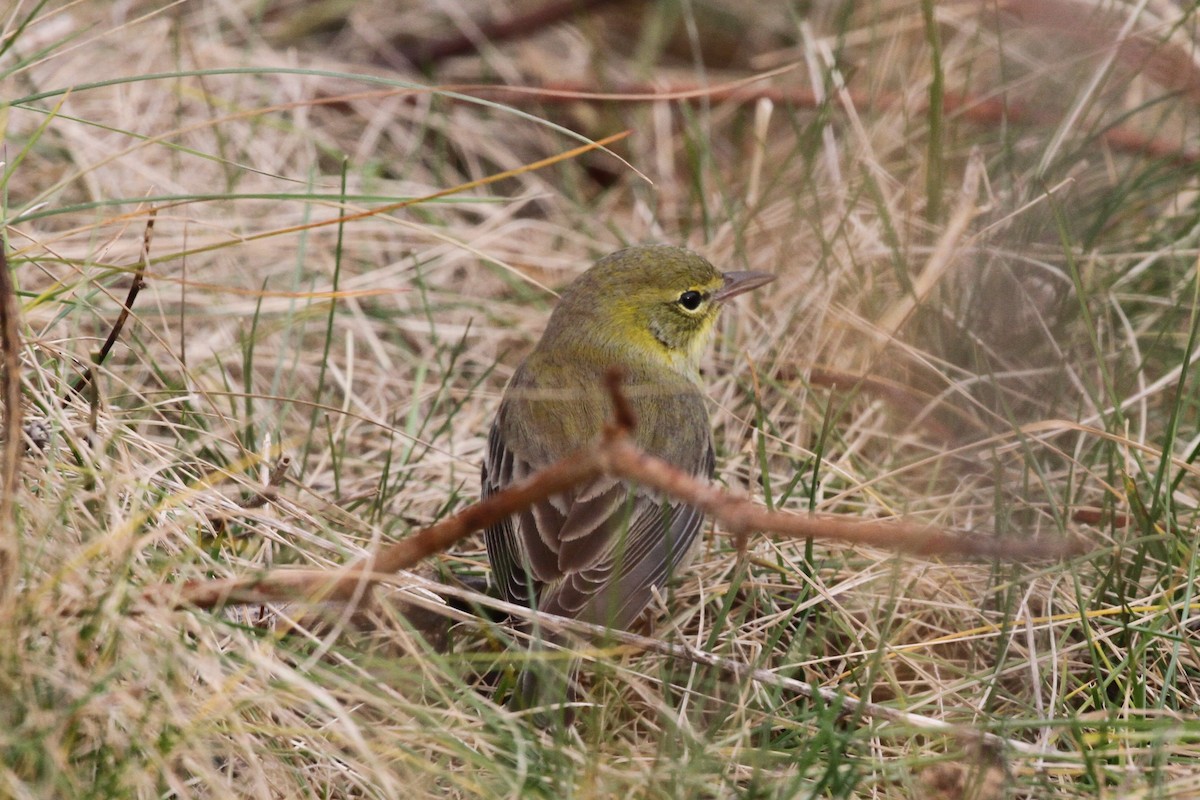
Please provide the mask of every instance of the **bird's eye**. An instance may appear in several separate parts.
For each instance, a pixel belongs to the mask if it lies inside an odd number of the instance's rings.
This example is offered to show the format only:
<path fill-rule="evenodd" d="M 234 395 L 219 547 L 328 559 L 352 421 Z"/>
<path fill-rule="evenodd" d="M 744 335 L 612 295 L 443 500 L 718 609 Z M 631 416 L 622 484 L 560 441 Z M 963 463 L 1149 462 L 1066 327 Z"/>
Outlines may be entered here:
<path fill-rule="evenodd" d="M 694 311 L 698 309 L 702 303 L 703 297 L 701 293 L 692 289 L 681 294 L 678 301 L 683 308 L 689 311 Z"/>

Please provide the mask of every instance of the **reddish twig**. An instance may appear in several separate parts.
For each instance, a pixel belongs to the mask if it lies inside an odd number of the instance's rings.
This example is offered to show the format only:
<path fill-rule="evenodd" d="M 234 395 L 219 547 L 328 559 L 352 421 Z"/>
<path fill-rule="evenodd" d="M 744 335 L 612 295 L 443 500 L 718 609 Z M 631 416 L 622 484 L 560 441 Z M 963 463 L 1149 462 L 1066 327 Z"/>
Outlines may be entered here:
<path fill-rule="evenodd" d="M 704 510 L 731 532 L 757 531 L 788 538 L 815 538 L 874 546 L 912 554 L 1022 561 L 1066 557 L 1083 551 L 1082 544 L 1073 541 L 1011 540 L 982 535 L 961 535 L 934 527 L 895 521 L 871 521 L 767 511 L 747 498 L 732 495 L 639 450 L 628 435 L 633 417 L 614 374 L 607 379 L 617 415 L 595 447 L 572 454 L 517 484 L 472 505 L 461 512 L 342 570 L 277 570 L 257 576 L 156 587 L 145 592 L 143 598 L 154 603 L 205 608 L 297 600 L 348 601 L 361 597 L 365 588 L 384 577 L 410 567 L 472 533 L 479 531 L 549 496 L 560 493 L 604 473 L 652 487 Z"/>
<path fill-rule="evenodd" d="M 3 356 L 3 373 L 0 379 L 0 390 L 4 403 L 2 460 L 0 460 L 0 599 L 7 599 L 13 591 L 17 574 L 18 536 L 15 513 L 22 443 L 21 431 L 22 419 L 20 380 L 20 349 L 19 308 L 14 281 L 0 237 L 0 346 Z"/>

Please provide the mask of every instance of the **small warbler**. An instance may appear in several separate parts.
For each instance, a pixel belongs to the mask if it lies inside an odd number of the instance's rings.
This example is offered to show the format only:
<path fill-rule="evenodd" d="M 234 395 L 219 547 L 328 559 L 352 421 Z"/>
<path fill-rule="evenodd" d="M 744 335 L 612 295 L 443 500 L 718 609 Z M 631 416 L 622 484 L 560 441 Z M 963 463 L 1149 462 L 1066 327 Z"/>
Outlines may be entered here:
<path fill-rule="evenodd" d="M 709 421 L 698 366 L 712 335 L 720 306 L 732 297 L 775 279 L 762 272 L 721 272 L 699 255 L 670 246 L 640 246 L 618 251 L 599 260 L 564 290 L 539 343 L 510 379 L 489 435 L 487 458 L 482 470 L 482 494 L 486 497 L 596 440 L 613 409 L 603 388 L 606 371 L 615 365 L 623 370 L 625 392 L 636 415 L 635 442 L 642 450 L 694 475 L 710 478 L 715 468 Z M 552 496 L 486 530 L 486 544 L 495 582 L 503 599 L 550 613 L 621 629 L 630 625 L 650 601 L 653 591 L 685 564 L 704 520 L 701 512 L 647 489 L 603 476 L 565 493 Z M 567 701 L 570 669 L 550 682 L 532 658 L 520 677 L 511 702 L 517 709 Z"/>

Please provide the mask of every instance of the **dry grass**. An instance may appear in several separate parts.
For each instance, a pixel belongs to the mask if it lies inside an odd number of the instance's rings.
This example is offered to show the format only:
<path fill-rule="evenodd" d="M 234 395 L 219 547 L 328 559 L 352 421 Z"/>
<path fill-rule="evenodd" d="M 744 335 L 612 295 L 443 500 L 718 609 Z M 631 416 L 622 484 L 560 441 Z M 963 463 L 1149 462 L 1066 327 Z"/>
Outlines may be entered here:
<path fill-rule="evenodd" d="M 17 493 L 18 581 L 0 608 L 0 790 L 2 797 L 869 797 L 1193 797 L 1200 782 L 1200 658 L 1195 642 L 1198 413 L 1192 386 L 1198 326 L 1197 11 L 1187 3 L 1100 0 L 832 3 L 751 16 L 734 3 L 611 4 L 553 27 L 416 71 L 400 62 L 435 40 L 528 12 L 532 2 L 437 4 L 374 3 L 20 4 L 0 17 L 3 230 L 21 308 L 23 412 L 47 438 L 24 454 Z M 252 573 L 274 565 L 342 565 L 473 500 L 488 426 L 505 380 L 541 330 L 558 287 L 602 253 L 645 240 L 688 244 L 724 266 L 778 272 L 772 291 L 727 313 L 707 369 L 721 481 L 780 508 L 913 520 L 987 536 L 1081 536 L 1096 549 L 1068 564 L 967 564 L 894 558 L 886 551 L 753 539 L 744 557 L 718 532 L 652 620 L 655 638 L 830 690 L 810 700 L 781 680 L 736 678 L 665 649 L 597 648 L 577 727 L 546 733 L 491 700 L 523 655 L 497 626 L 461 620 L 430 645 L 401 613 L 430 594 L 394 589 L 365 621 L 331 615 L 313 629 L 276 624 L 298 608 L 175 613 L 136 604 L 146 586 Z M 773 75 L 717 96 L 651 102 L 487 94 L 469 84 L 713 87 L 771 70 Z M 68 391 L 110 331 L 139 264 L 147 283 L 91 391 Z M 445 554 L 427 568 L 485 575 L 478 541 Z M 510 172 L 628 128 L 628 139 L 542 169 Z M 269 504 L 249 503 L 280 456 L 292 459 L 289 477 Z M 1011 740 L 1007 750 L 920 726 L 917 717 Z M 846 711 L 836 697 L 860 698 L 915 717 Z M 501 179 L 440 198 L 362 214 L 508 172 Z M 147 259 L 140 254 L 150 209 L 157 209 Z"/>

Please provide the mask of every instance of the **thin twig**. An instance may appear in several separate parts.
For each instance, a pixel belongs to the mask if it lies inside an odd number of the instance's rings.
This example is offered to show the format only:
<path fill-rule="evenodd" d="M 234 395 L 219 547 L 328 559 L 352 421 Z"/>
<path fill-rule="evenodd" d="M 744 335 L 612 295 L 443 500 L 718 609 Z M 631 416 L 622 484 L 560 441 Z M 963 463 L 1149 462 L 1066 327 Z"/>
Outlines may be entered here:
<path fill-rule="evenodd" d="M 15 512 L 22 444 L 21 428 L 22 420 L 20 377 L 20 348 L 19 309 L 14 280 L 9 268 L 2 236 L 0 239 L 0 347 L 3 353 L 3 373 L 0 379 L 0 390 L 4 403 L 2 460 L 0 464 L 0 600 L 8 598 L 15 587 L 19 534 Z"/>
<path fill-rule="evenodd" d="M 145 286 L 145 274 L 149 261 L 149 255 L 157 209 L 152 207 L 148 210 L 147 218 L 138 265 L 120 312 L 109 334 L 101 348 L 93 358 L 93 364 L 76 381 L 71 387 L 70 394 L 77 395 L 93 380 L 95 368 L 101 365 L 109 354 L 131 314 L 133 305 L 139 293 Z"/>

